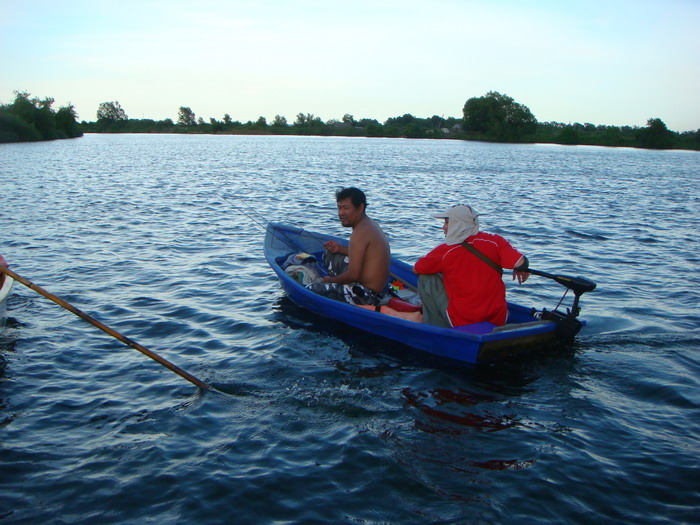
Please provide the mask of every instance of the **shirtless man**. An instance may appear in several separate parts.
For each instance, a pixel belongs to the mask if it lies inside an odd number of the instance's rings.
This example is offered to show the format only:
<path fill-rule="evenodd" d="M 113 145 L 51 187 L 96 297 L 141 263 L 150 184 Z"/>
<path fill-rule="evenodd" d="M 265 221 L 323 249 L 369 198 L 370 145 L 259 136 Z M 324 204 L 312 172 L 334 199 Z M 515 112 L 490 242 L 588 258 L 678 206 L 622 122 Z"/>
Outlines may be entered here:
<path fill-rule="evenodd" d="M 326 251 L 322 260 L 329 273 L 320 283 L 311 284 L 307 287 L 317 293 L 334 299 L 362 305 L 378 305 L 387 289 L 390 259 L 390 248 L 384 233 L 374 220 L 365 214 L 367 204 L 365 194 L 357 188 L 343 188 L 336 193 L 339 220 L 343 226 L 352 228 L 349 246 L 345 247 L 334 241 L 328 241 L 324 244 Z"/>

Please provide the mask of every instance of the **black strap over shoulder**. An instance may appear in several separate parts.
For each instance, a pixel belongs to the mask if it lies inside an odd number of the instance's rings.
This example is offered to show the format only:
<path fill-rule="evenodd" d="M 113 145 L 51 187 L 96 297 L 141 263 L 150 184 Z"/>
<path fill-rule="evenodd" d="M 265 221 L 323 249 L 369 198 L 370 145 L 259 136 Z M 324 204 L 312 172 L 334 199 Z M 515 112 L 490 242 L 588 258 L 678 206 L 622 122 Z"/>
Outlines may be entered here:
<path fill-rule="evenodd" d="M 465 239 L 461 244 L 463 247 L 480 259 L 488 265 L 498 272 L 499 276 L 503 274 L 503 268 L 487 256 L 478 250 L 470 244 L 468 244 Z"/>

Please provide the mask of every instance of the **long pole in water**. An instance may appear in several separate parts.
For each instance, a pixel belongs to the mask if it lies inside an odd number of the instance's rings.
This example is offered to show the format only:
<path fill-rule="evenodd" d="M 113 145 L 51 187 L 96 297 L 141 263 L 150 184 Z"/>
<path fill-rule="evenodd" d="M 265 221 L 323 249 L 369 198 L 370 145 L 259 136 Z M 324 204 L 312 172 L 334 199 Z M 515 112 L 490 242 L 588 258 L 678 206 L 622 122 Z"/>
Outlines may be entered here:
<path fill-rule="evenodd" d="M 0 272 L 1 272 L 31 289 L 85 320 L 86 321 L 129 346 L 135 349 L 172 371 L 198 387 L 205 390 L 212 390 L 212 387 L 153 352 L 109 327 L 73 306 L 64 300 L 50 293 L 39 286 L 26 279 L 4 266 L 0 265 Z"/>

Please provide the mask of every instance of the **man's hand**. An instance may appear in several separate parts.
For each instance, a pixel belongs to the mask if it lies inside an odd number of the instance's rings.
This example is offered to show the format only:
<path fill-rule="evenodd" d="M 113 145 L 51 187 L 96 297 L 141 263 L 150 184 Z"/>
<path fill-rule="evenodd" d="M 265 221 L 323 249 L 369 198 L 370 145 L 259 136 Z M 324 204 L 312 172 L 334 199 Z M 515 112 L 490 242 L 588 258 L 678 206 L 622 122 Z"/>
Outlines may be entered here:
<path fill-rule="evenodd" d="M 519 284 L 523 283 L 528 279 L 531 274 L 528 272 L 524 272 L 513 270 L 513 280 L 517 279 Z"/>
<path fill-rule="evenodd" d="M 519 284 L 523 283 L 530 277 L 530 273 L 526 271 L 529 266 L 529 262 L 527 257 L 523 255 L 517 262 L 513 269 L 513 280 L 517 279 Z"/>
<path fill-rule="evenodd" d="M 335 241 L 331 240 L 324 242 L 324 247 L 328 252 L 333 253 L 337 253 L 341 251 L 341 245 L 340 245 Z"/>

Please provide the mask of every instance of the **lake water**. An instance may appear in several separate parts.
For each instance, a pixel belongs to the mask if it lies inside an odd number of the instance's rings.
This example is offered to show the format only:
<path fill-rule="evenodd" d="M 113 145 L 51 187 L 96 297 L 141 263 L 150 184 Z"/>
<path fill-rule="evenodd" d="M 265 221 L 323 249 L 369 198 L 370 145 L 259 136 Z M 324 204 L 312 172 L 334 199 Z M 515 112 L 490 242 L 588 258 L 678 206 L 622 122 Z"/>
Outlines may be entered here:
<path fill-rule="evenodd" d="M 0 335 L 0 522 L 10 523 L 700 523 L 700 154 L 693 152 L 359 138 L 140 135 L 88 135 L 76 140 L 0 146 L 0 251 L 20 274 L 226 393 L 202 392 L 176 375 L 18 283 L 8 303 L 8 325 Z M 482 229 L 505 236 L 540 270 L 590 277 L 599 287 L 582 298 L 582 317 L 588 322 L 572 349 L 468 372 L 431 369 L 396 360 L 393 349 L 314 318 L 286 300 L 262 254 L 263 220 L 287 221 L 312 230 L 347 236 L 335 214 L 334 190 L 351 184 L 366 190 L 370 213 L 388 233 L 394 254 L 411 263 L 442 240 L 439 221 L 429 216 L 444 206 L 467 201 L 481 212 Z M 530 306 L 553 308 L 564 288 L 534 276 L 522 287 L 507 281 L 509 300 Z"/>

